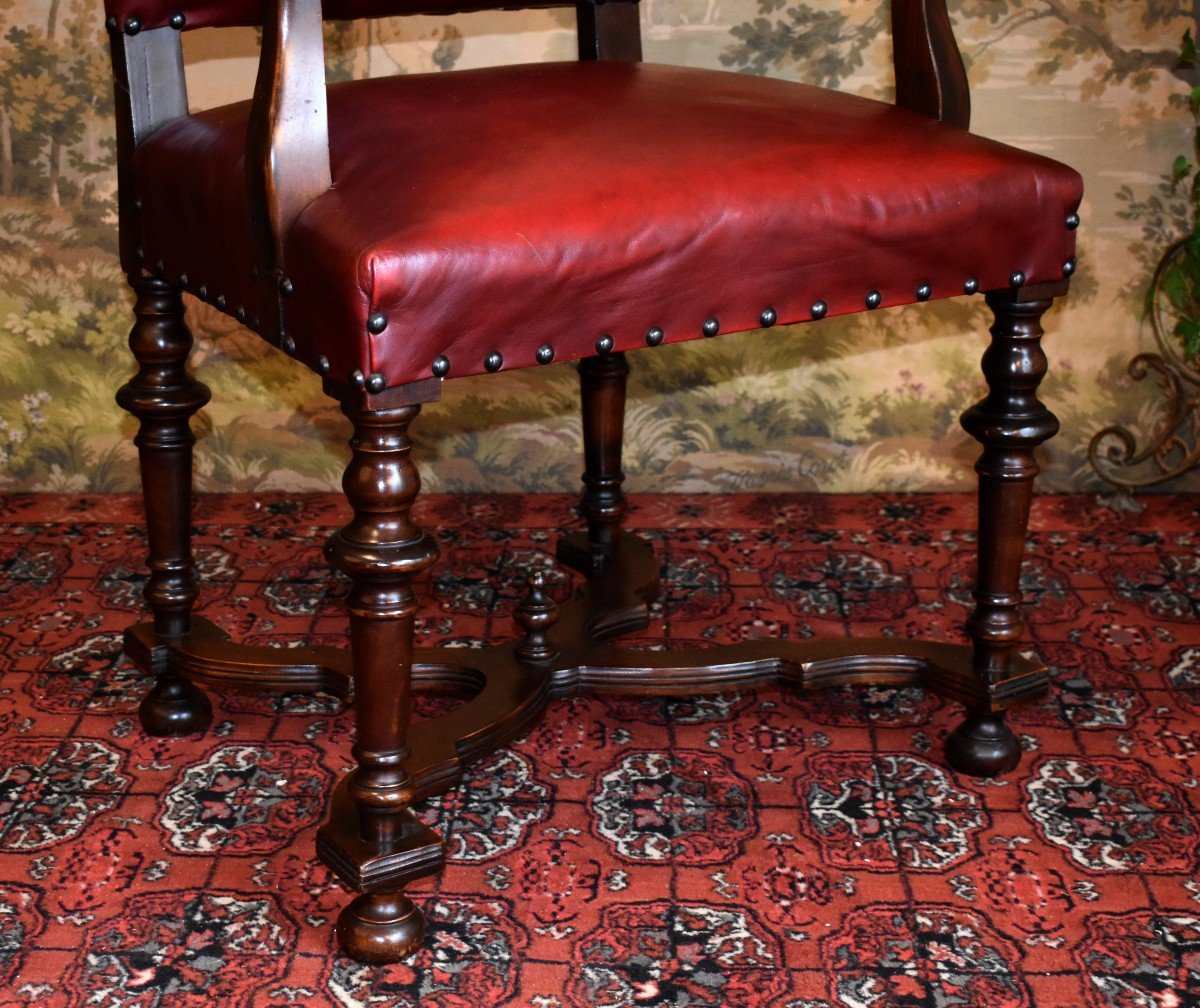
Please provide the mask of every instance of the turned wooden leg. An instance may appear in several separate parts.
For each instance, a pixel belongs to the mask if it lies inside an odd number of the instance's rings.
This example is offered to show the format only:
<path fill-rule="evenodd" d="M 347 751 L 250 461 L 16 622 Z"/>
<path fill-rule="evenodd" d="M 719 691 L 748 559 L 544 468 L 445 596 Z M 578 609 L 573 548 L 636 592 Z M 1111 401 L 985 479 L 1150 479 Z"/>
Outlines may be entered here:
<path fill-rule="evenodd" d="M 993 700 L 992 687 L 1010 677 L 1014 653 L 1022 635 L 1019 583 L 1035 476 L 1039 472 L 1033 449 L 1058 432 L 1058 421 L 1035 394 L 1048 365 L 1039 341 L 1043 333 L 1040 322 L 1052 299 L 1019 301 L 1019 292 L 990 292 L 986 298 L 995 315 L 991 345 L 983 356 L 983 368 L 990 390 L 984 399 L 963 415 L 963 427 L 984 446 L 976 467 L 979 477 L 978 578 L 975 594 L 976 606 L 965 627 L 973 642 L 973 665 L 979 687 L 978 701 L 970 706 L 965 721 L 947 738 L 947 759 L 957 771 L 988 778 L 1012 770 L 1020 760 L 1020 744 Z"/>
<path fill-rule="evenodd" d="M 159 279 L 136 276 L 129 279 L 136 294 L 135 322 L 128 341 L 139 366 L 137 374 L 117 392 L 117 403 L 141 421 L 134 443 L 138 446 L 148 534 L 150 576 L 144 593 L 152 611 L 156 639 L 161 643 L 184 636 L 190 631 L 191 611 L 198 593 L 190 544 L 193 436 L 189 418 L 210 400 L 210 391 L 190 375 L 186 366 L 193 339 L 184 322 L 181 289 Z M 165 647 L 151 653 L 156 683 L 139 708 L 140 720 L 147 734 L 173 737 L 201 730 L 211 721 L 211 704 L 196 686 L 172 673 Z"/>
<path fill-rule="evenodd" d="M 585 489 L 580 503 L 587 523 L 586 540 L 574 534 L 559 541 L 558 556 L 561 561 L 590 576 L 599 575 L 608 566 L 621 533 L 621 522 L 628 508 L 622 490 L 624 475 L 621 467 L 626 381 L 630 369 L 623 352 L 582 359 L 579 364 L 585 468 L 583 479 Z"/>
<path fill-rule="evenodd" d="M 342 408 L 356 428 L 351 443 L 353 454 L 342 483 L 355 515 L 348 525 L 330 538 L 325 549 L 330 562 L 353 580 L 348 600 L 355 694 L 357 768 L 348 776 L 319 842 L 319 853 L 344 881 L 362 893 L 340 915 L 337 926 L 338 941 L 349 956 L 365 962 L 396 962 L 417 950 L 424 936 L 424 917 L 404 893 L 404 885 L 440 865 L 440 840 L 410 812 L 413 793 L 407 767 L 411 668 L 417 599 L 410 585 L 414 577 L 435 562 L 437 543 L 410 519 L 411 507 L 420 487 L 418 473 L 410 458 L 409 424 L 419 412 L 420 405 L 370 411 L 348 401 Z"/>

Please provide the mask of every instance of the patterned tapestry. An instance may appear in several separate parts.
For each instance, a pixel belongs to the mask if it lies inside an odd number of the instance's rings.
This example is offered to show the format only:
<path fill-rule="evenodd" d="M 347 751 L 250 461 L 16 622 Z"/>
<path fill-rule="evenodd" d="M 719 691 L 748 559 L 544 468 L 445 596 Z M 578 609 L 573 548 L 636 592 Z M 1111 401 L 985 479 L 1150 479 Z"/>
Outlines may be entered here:
<path fill-rule="evenodd" d="M 1188 228 L 1186 195 L 1170 185 L 1173 160 L 1191 150 L 1190 71 L 1177 62 L 1183 31 L 1195 27 L 1193 5 L 1171 0 L 951 0 L 974 91 L 976 132 L 1066 160 L 1087 177 L 1079 271 L 1070 300 L 1048 316 L 1050 371 L 1042 396 L 1063 421 L 1063 433 L 1046 448 L 1044 488 L 1080 490 L 1099 486 L 1087 462 L 1087 443 L 1100 428 L 1120 421 L 1144 438 L 1162 409 L 1156 382 L 1129 378 L 1127 361 L 1151 342 L 1144 311 L 1149 280 L 1162 251 Z M 0 490 L 110 491 L 135 487 L 131 421 L 111 401 L 131 369 L 126 344 L 130 303 L 116 259 L 111 101 L 106 42 L 98 0 L 0 0 Z M 976 447 L 958 425 L 958 414 L 981 394 L 978 360 L 986 342 L 986 310 L 978 297 L 684 345 L 633 355 L 626 460 L 632 490 L 940 490 L 968 488 Z M 188 301 L 200 377 L 214 389 L 214 401 L 197 419 L 199 485 L 215 491 L 335 489 L 345 460 L 346 424 L 313 375 L 206 305 Z M 781 76 L 887 99 L 892 90 L 886 4 L 853 0 L 642 0 L 647 60 Z M 445 383 L 443 402 L 428 408 L 415 428 L 424 486 L 438 491 L 572 490 L 581 468 L 576 378 L 562 366 Z M 329 25 L 330 79 L 574 57 L 573 15 L 566 10 Z M 253 30 L 185 32 L 190 102 L 196 109 L 248 97 L 256 68 Z M 1195 474 L 1173 486 L 1200 486 Z"/>

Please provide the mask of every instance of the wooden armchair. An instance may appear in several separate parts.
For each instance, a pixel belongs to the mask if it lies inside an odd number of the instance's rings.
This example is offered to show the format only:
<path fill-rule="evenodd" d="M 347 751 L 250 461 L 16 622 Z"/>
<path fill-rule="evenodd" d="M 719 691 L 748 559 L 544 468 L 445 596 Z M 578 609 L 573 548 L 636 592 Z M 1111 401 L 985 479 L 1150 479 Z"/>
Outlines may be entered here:
<path fill-rule="evenodd" d="M 121 258 L 137 299 L 130 343 L 140 368 L 117 398 L 136 417 L 149 532 L 151 620 L 127 631 L 127 654 L 158 679 L 140 709 L 145 731 L 165 736 L 203 730 L 211 713 L 198 685 L 354 693 L 357 769 L 338 786 L 317 854 L 357 894 L 337 924 L 342 948 L 361 961 L 397 961 L 420 945 L 424 922 L 404 886 L 440 868 L 444 844 L 409 811 L 412 802 L 455 785 L 465 765 L 525 730 L 550 699 L 583 690 L 688 694 L 780 681 L 802 687 L 850 683 L 920 683 L 968 709 L 946 749 L 960 772 L 989 776 L 1011 770 L 1021 752 L 1003 711 L 1047 689 L 1047 671 L 1020 657 L 1019 578 L 1038 446 L 1058 425 L 1035 393 L 1046 368 L 1039 320 L 1072 275 L 1081 180 L 1070 168 L 969 134 L 968 87 L 943 0 L 893 0 L 896 106 L 791 83 L 736 74 L 641 64 L 637 6 L 625 0 L 577 3 L 580 62 L 439 73 L 325 85 L 319 0 L 106 0 L 117 96 Z M 612 638 L 645 625 L 659 570 L 648 543 L 623 531 L 621 448 L 628 350 L 979 292 L 984 292 L 997 320 L 982 365 L 991 390 L 962 420 L 980 444 L 979 574 L 968 644 L 901 641 L 753 642 L 682 654 L 621 649 Z M 354 427 L 344 487 L 355 516 L 326 546 L 327 558 L 351 579 L 349 649 L 241 647 L 191 611 L 198 593 L 189 543 L 192 416 L 210 395 L 186 370 L 191 338 L 183 322 L 182 291 L 208 301 L 318 373 Z M 585 444 L 584 531 L 564 537 L 557 555 L 588 580 L 561 612 L 535 582 L 518 612 L 519 639 L 485 651 L 413 649 L 414 578 L 436 560 L 436 541 L 410 519 L 418 485 L 407 428 L 448 378 L 579 360 Z M 265 34 L 254 100 L 188 115 L 179 34 L 195 27 L 263 24 Z M 486 0 L 325 0 L 324 16 L 344 18 L 488 8 Z M 413 686 L 458 687 L 475 695 L 455 712 L 409 727 Z"/>

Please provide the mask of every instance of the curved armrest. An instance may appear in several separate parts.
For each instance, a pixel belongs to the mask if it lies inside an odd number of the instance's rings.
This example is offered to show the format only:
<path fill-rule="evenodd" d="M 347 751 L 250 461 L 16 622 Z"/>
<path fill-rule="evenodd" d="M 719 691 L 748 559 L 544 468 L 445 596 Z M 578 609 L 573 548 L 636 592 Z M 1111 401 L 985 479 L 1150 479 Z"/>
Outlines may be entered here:
<path fill-rule="evenodd" d="M 321 0 L 264 0 L 263 40 L 246 141 L 246 173 L 257 252 L 264 332 L 280 331 L 280 286 L 284 238 L 303 209 L 332 186 L 329 152 Z"/>
<path fill-rule="evenodd" d="M 968 129 L 970 118 L 970 101 L 968 80 L 947 11 L 946 0 L 892 0 L 892 26 L 897 105 L 960 128 Z"/>

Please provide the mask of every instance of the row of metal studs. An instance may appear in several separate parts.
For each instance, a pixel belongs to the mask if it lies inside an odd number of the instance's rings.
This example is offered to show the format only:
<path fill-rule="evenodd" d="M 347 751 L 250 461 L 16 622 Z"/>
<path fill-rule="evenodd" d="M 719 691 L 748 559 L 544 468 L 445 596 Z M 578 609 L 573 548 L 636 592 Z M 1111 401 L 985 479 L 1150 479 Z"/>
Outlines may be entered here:
<path fill-rule="evenodd" d="M 350 383 L 373 393 L 382 392 L 387 386 L 386 377 L 378 371 L 366 376 L 361 369 L 355 368 L 349 374 Z M 366 328 L 373 335 L 379 335 L 386 329 L 388 320 L 383 312 L 375 311 L 368 316 Z M 446 355 L 439 355 L 433 362 L 431 369 L 434 377 L 443 378 L 449 375 L 450 363 Z M 484 366 L 487 373 L 495 373 L 503 367 L 503 356 L 497 351 L 492 351 L 485 357 Z M 653 326 L 646 334 L 646 345 L 656 348 L 665 341 L 665 332 L 660 326 Z M 545 365 L 552 363 L 556 353 L 550 344 L 541 344 L 535 354 L 538 364 Z M 720 331 L 719 319 L 708 317 L 700 328 L 705 338 L 716 337 Z M 760 312 L 759 323 L 762 328 L 770 328 L 777 323 L 777 312 L 769 307 Z M 595 343 L 595 352 L 601 356 L 612 352 L 614 345 L 612 337 L 606 334 Z M 827 316 L 828 304 L 819 299 L 811 306 L 810 313 L 813 320 L 821 320 Z M 877 290 L 872 290 L 866 295 L 865 304 L 870 311 L 882 306 L 882 294 Z M 922 283 L 916 292 L 917 301 L 926 302 L 932 298 L 933 290 L 930 284 Z M 1027 279 L 1022 271 L 1016 270 L 1009 276 L 1010 285 L 1015 288 L 1023 287 Z M 279 279 L 280 293 L 288 297 L 295 291 L 292 282 L 286 276 Z M 971 295 L 978 293 L 981 284 L 975 277 L 964 282 L 964 294 Z M 289 355 L 294 355 L 296 349 L 293 337 L 282 335 L 281 348 Z M 1077 269 L 1077 261 L 1073 257 L 1063 264 L 1064 277 L 1070 278 Z M 324 376 L 329 374 L 331 366 L 327 356 L 318 357 L 318 372 Z M 1067 229 L 1074 231 L 1081 225 L 1078 213 L 1071 213 L 1066 220 Z M 212 302 L 219 310 L 225 311 L 226 297 L 220 293 Z M 246 311 L 242 305 L 236 311 L 237 320 L 245 325 Z M 207 286 L 201 283 L 197 292 L 201 300 L 207 300 Z M 179 280 L 181 287 L 188 287 L 188 274 L 182 273 Z M 159 275 L 166 274 L 162 260 L 156 264 Z M 141 260 L 141 249 L 136 253 Z M 255 328 L 260 323 L 256 317 Z"/>
<path fill-rule="evenodd" d="M 130 16 L 125 19 L 122 30 L 126 34 L 132 36 L 138 34 L 142 28 L 140 19 L 135 16 Z M 169 14 L 168 26 L 176 30 L 183 30 L 186 25 L 186 17 L 182 12 L 176 11 Z M 118 29 L 118 23 L 115 16 L 109 16 L 104 23 L 107 31 L 115 33 Z"/>
<path fill-rule="evenodd" d="M 210 303 L 220 311 L 225 312 L 227 300 L 224 294 L 218 294 L 209 302 L 207 284 L 200 284 L 196 289 L 195 294 L 202 302 Z M 296 352 L 295 340 L 281 331 L 280 348 L 290 356 L 294 356 Z M 286 277 L 281 277 L 279 283 L 280 293 L 286 297 L 294 293 L 294 284 Z M 323 355 L 318 359 L 318 369 L 322 375 L 328 375 L 330 368 L 328 358 Z M 234 314 L 239 323 L 246 325 L 248 315 L 244 306 L 239 305 Z M 179 274 L 178 285 L 186 291 L 189 287 L 189 278 L 186 272 Z M 160 259 L 155 266 L 156 274 L 163 279 L 167 276 L 164 262 Z M 256 315 L 253 320 L 253 327 L 257 331 L 262 320 Z M 145 258 L 141 248 L 134 250 L 139 262 Z M 252 271 L 253 278 L 257 280 L 257 266 Z M 136 208 L 140 210 L 140 201 L 135 201 Z"/>
<path fill-rule="evenodd" d="M 444 378 L 449 374 L 450 360 L 444 355 L 440 355 L 433 361 L 431 369 L 434 376 Z M 659 347 L 665 340 L 665 332 L 660 326 L 654 326 L 648 330 L 645 340 L 649 347 Z M 485 357 L 484 366 L 488 373 L 499 371 L 503 365 L 503 356 L 497 351 L 493 351 Z M 536 350 L 537 363 L 545 365 L 553 362 L 555 355 L 553 347 L 545 343 Z M 710 317 L 702 324 L 702 335 L 708 339 L 720 334 L 720 322 L 714 317 Z M 770 328 L 776 324 L 778 316 L 774 308 L 765 308 L 760 315 L 759 321 L 761 328 Z M 614 345 L 612 337 L 606 334 L 596 341 L 595 352 L 602 356 L 612 352 Z M 822 320 L 828 313 L 828 303 L 819 299 L 811 306 L 810 313 L 813 320 Z M 865 304 L 870 311 L 882 307 L 882 294 L 877 290 L 872 290 L 866 295 Z M 933 287 L 927 283 L 917 288 L 916 297 L 919 302 L 928 302 L 933 296 Z M 978 293 L 981 283 L 972 277 L 964 283 L 964 293 L 970 295 Z M 1022 271 L 1014 271 L 1009 278 L 1011 286 L 1017 288 L 1024 286 L 1026 279 Z M 1072 259 L 1063 264 L 1064 277 L 1070 277 L 1076 270 L 1076 261 Z M 368 380 L 376 378 L 384 381 L 381 375 L 372 375 Z M 361 372 L 355 371 L 356 375 L 361 379 Z"/>

